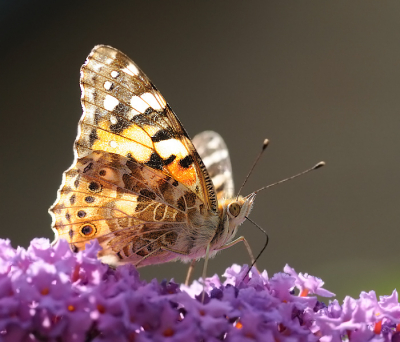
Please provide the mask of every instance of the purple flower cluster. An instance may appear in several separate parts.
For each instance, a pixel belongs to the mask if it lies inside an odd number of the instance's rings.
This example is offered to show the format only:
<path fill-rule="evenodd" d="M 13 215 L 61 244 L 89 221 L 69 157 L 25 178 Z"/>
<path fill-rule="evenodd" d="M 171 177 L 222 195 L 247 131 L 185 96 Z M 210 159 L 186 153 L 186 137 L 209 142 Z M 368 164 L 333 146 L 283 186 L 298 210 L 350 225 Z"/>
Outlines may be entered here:
<path fill-rule="evenodd" d="M 201 295 L 204 286 L 197 282 L 188 287 L 171 282 L 141 281 L 135 268 L 129 265 L 118 267 L 115 271 L 96 259 L 100 246 L 96 243 L 88 245 L 86 251 L 75 254 L 71 252 L 67 243 L 62 240 L 53 248 L 46 239 L 34 239 L 27 250 L 21 248 L 13 249 L 8 241 L 0 240 L 0 341 L 185 341 L 270 341 L 274 342 L 311 341 L 331 342 L 342 341 L 400 341 L 400 308 L 396 290 L 389 296 L 378 299 L 373 291 L 361 294 L 359 300 L 347 296 L 342 306 L 335 299 L 327 306 L 318 300 L 316 296 L 329 297 L 334 295 L 323 288 L 323 282 L 318 278 L 297 272 L 288 266 L 284 267 L 284 273 L 279 273 L 270 278 L 265 271 L 260 274 L 253 269 L 247 277 L 248 267 L 233 265 L 223 274 L 226 279 L 223 283 L 217 275 L 206 280 L 204 302 Z"/>

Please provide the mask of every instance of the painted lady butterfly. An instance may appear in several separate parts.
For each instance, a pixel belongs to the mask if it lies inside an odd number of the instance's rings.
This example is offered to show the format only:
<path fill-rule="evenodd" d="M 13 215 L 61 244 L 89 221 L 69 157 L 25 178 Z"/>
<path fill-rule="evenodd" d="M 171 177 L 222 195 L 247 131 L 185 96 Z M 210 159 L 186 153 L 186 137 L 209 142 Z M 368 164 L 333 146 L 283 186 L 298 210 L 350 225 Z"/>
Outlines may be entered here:
<path fill-rule="evenodd" d="M 132 263 L 138 267 L 178 260 L 188 261 L 212 255 L 241 241 L 248 245 L 243 236 L 233 240 L 238 228 L 252 208 L 255 192 L 248 196 L 235 198 L 228 151 L 222 138 L 216 132 L 206 131 L 196 136 L 191 140 L 177 117 L 148 77 L 123 53 L 109 46 L 99 45 L 92 50 L 81 70 L 81 83 L 83 115 L 80 120 L 74 151 L 75 159 L 70 169 L 65 172 L 56 202 L 49 210 L 53 220 L 52 226 L 57 240 L 61 238 L 68 241 L 73 251 L 84 250 L 86 242 L 96 238 L 102 247 L 99 257 L 108 264 Z"/>

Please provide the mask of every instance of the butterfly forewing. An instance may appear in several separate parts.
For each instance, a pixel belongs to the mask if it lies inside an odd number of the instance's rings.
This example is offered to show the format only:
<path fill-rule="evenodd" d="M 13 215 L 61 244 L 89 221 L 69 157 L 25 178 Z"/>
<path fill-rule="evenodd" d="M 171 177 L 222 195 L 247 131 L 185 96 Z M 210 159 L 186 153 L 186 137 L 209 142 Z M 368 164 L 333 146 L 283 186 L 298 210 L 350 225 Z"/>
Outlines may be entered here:
<path fill-rule="evenodd" d="M 115 153 L 134 160 L 169 175 L 184 185 L 193 192 L 210 208 L 215 211 L 216 207 L 215 193 L 211 181 L 183 127 L 162 96 L 143 72 L 125 55 L 116 49 L 105 46 L 99 46 L 94 48 L 81 70 L 82 105 L 84 113 L 80 125 L 80 132 L 76 142 L 77 157 L 85 156 L 93 150 L 98 150 Z"/>
<path fill-rule="evenodd" d="M 75 160 L 71 168 L 64 173 L 63 180 L 56 202 L 50 210 L 53 218 L 53 227 L 58 237 L 69 241 L 73 250 L 82 250 L 87 241 L 97 238 L 103 248 L 100 256 L 112 256 L 123 262 L 131 262 L 139 266 L 164 262 L 180 257 L 188 259 L 203 256 L 207 245 L 214 235 L 218 225 L 217 200 L 213 185 L 206 169 L 182 125 L 162 96 L 143 72 L 125 55 L 116 49 L 106 46 L 96 46 L 81 69 L 81 82 L 83 115 L 80 121 L 75 147 Z"/>

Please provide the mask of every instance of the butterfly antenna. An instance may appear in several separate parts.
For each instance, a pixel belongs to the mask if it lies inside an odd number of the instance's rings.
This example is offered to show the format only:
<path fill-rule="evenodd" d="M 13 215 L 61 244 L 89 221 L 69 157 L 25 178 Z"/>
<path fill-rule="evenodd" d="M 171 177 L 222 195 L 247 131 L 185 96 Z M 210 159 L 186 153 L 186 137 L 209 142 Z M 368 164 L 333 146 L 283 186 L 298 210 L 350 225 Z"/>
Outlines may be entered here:
<path fill-rule="evenodd" d="M 255 226 L 262 232 L 263 232 L 266 237 L 266 241 L 263 247 L 252 263 L 245 276 L 244 275 L 242 282 L 249 274 L 249 273 L 266 248 L 268 244 L 269 240 L 269 237 L 265 230 L 256 223 L 246 216 L 244 217 Z"/>
<path fill-rule="evenodd" d="M 237 192 L 236 200 L 237 200 L 243 188 L 250 176 L 259 160 L 269 143 L 269 140 L 267 139 L 266 138 L 263 142 L 262 150 L 259 153 L 253 164 L 244 181 L 239 189 L 238 194 Z"/>
<path fill-rule="evenodd" d="M 258 193 L 258 192 L 271 187 L 282 183 L 293 179 L 305 174 L 309 172 L 320 168 L 326 165 L 324 161 L 321 161 L 311 168 L 292 176 L 276 182 L 269 185 L 263 187 L 255 191 L 254 194 Z"/>

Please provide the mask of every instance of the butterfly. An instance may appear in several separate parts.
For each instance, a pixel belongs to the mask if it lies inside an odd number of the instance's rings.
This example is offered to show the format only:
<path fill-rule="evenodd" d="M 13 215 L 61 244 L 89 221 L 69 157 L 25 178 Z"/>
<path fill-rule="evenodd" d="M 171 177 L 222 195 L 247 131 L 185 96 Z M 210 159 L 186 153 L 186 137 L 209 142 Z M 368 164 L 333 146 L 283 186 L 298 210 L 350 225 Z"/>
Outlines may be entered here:
<path fill-rule="evenodd" d="M 152 82 L 134 62 L 120 51 L 109 46 L 100 45 L 94 47 L 81 69 L 80 85 L 83 113 L 79 122 L 78 133 L 74 146 L 75 159 L 71 167 L 64 172 L 61 186 L 55 203 L 49 210 L 56 241 L 63 239 L 68 241 L 72 250 L 76 252 L 84 249 L 87 242 L 97 239 L 102 248 L 98 255 L 103 262 L 113 265 L 132 263 L 138 267 L 178 260 L 186 262 L 214 256 L 219 251 L 241 242 L 248 246 L 244 237 L 234 238 L 238 229 L 252 209 L 255 194 L 235 197 L 231 164 L 227 147 L 220 135 L 209 130 L 197 135 L 191 140 L 178 118 Z"/>

